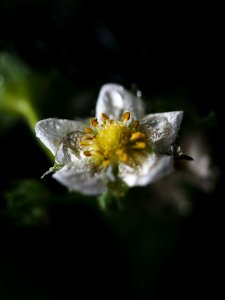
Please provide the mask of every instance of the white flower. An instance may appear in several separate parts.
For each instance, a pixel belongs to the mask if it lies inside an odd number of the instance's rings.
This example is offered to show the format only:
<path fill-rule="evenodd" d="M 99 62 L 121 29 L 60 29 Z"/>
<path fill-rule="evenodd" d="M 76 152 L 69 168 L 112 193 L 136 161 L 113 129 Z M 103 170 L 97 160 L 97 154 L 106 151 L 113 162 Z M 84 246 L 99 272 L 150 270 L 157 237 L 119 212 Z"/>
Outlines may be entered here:
<path fill-rule="evenodd" d="M 90 124 L 83 122 L 57 119 L 53 118 L 46 119 L 38 122 L 35 129 L 38 137 L 52 153 L 55 157 L 55 164 L 58 169 L 53 175 L 54 178 L 71 190 L 75 190 L 87 195 L 97 195 L 107 191 L 108 188 L 116 190 L 122 185 L 130 187 L 137 186 L 144 186 L 170 173 L 173 169 L 173 156 L 169 154 L 171 146 L 175 141 L 179 129 L 183 114 L 183 112 L 179 111 L 144 115 L 145 111 L 144 104 L 140 98 L 130 93 L 120 85 L 112 84 L 107 84 L 102 87 L 97 101 L 96 110 L 96 118 L 90 118 Z"/>

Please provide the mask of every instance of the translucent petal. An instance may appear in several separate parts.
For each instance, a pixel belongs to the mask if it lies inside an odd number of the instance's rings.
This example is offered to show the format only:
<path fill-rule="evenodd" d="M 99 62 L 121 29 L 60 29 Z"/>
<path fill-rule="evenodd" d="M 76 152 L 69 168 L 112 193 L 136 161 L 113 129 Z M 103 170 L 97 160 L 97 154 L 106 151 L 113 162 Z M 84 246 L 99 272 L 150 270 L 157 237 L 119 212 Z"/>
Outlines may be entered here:
<path fill-rule="evenodd" d="M 173 171 L 173 158 L 170 156 L 155 154 L 150 154 L 152 155 L 148 155 L 147 159 L 140 166 L 136 168 L 133 168 L 127 165 L 123 164 L 121 164 L 119 172 L 119 175 L 126 184 L 131 187 L 136 186 L 144 186 L 148 184 L 158 180 L 162 177 L 167 175 Z"/>
<path fill-rule="evenodd" d="M 118 120 L 119 120 L 126 111 L 130 112 L 133 119 L 140 119 L 144 116 L 145 112 L 145 106 L 142 100 L 133 94 L 129 92 L 123 87 L 119 85 L 115 84 L 106 84 L 101 88 L 97 102 L 96 107 L 96 117 L 100 120 L 103 112 L 104 113 Z"/>
<path fill-rule="evenodd" d="M 175 141 L 182 119 L 183 115 L 183 111 L 174 111 L 176 112 L 158 113 L 154 114 L 150 114 L 144 117 L 141 122 L 141 128 L 145 133 L 153 147 L 154 152 L 161 153 L 166 153 L 170 151 L 170 147 Z"/>
<path fill-rule="evenodd" d="M 103 174 L 95 171 L 94 167 L 90 163 L 88 159 L 84 159 L 80 160 L 77 160 L 68 164 L 58 171 L 53 174 L 53 179 L 54 178 L 62 184 L 72 191 L 77 191 L 83 194 L 88 195 L 97 195 L 101 194 L 106 191 L 106 187 L 103 180 Z"/>
<path fill-rule="evenodd" d="M 60 165 L 64 165 L 72 161 L 79 159 L 83 157 L 82 152 L 82 148 L 80 144 L 82 138 L 84 134 L 83 132 L 75 131 L 67 134 L 58 148 L 55 154 L 55 163 Z"/>
<path fill-rule="evenodd" d="M 43 120 L 42 120 L 37 123 L 35 129 L 37 137 L 41 140 L 44 145 L 55 155 L 57 150 L 62 142 L 64 140 L 68 133 L 75 131 L 83 131 L 85 124 L 79 121 L 66 120 L 62 119 L 51 118 Z"/>

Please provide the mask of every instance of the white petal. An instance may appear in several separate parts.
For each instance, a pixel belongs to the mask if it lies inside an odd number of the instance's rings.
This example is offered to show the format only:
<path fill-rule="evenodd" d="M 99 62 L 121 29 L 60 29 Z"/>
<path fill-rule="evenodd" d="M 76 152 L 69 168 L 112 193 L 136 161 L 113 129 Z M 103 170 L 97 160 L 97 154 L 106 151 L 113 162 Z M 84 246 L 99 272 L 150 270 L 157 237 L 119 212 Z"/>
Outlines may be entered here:
<path fill-rule="evenodd" d="M 59 146 L 68 133 L 75 131 L 83 131 L 83 130 L 85 126 L 82 122 L 78 121 L 66 120 L 62 119 L 50 118 L 49 119 L 45 119 L 38 122 L 35 127 L 36 135 L 49 150 L 55 155 L 56 152 Z"/>
<path fill-rule="evenodd" d="M 129 92 L 122 86 L 115 84 L 106 84 L 101 88 L 97 102 L 96 107 L 96 115 L 97 119 L 101 120 L 102 112 L 118 120 L 120 119 L 124 112 L 130 112 L 132 118 L 136 119 L 140 119 L 144 116 L 145 112 L 145 106 L 142 100 L 133 94 Z"/>
<path fill-rule="evenodd" d="M 150 114 L 144 117 L 141 122 L 142 130 L 146 132 L 149 140 L 154 146 L 154 151 L 160 153 L 164 153 L 169 151 L 171 146 L 175 141 L 182 119 L 183 115 L 183 111 L 175 111 L 173 112 Z"/>
<path fill-rule="evenodd" d="M 74 131 L 68 134 L 67 134 L 63 141 L 59 146 L 55 154 L 55 163 L 59 165 L 65 165 L 72 161 L 77 160 L 84 156 L 82 152 L 82 148 L 80 144 L 82 136 L 85 134 L 83 133 L 78 131 Z"/>
<path fill-rule="evenodd" d="M 70 163 L 65 166 L 57 172 L 53 174 L 53 178 L 54 178 L 62 184 L 72 191 L 77 191 L 83 194 L 88 195 L 98 195 L 106 191 L 106 187 L 103 181 L 103 177 L 101 173 L 96 173 L 86 158 L 82 160 L 78 160 Z"/>
<path fill-rule="evenodd" d="M 144 186 L 157 180 L 161 178 L 162 177 L 167 175 L 173 171 L 173 159 L 171 156 L 152 154 L 150 154 L 143 164 L 136 169 L 124 164 L 120 166 L 120 172 L 119 174 L 124 182 L 129 186 L 131 187 L 136 186 Z"/>

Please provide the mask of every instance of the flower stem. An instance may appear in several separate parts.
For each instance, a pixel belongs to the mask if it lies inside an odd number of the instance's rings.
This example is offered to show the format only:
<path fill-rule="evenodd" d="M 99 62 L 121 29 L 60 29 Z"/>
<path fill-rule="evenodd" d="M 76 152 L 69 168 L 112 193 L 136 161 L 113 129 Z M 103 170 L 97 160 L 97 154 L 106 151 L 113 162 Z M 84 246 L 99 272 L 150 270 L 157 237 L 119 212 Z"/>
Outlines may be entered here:
<path fill-rule="evenodd" d="M 97 198 L 100 210 L 106 212 L 110 211 L 111 210 L 121 211 L 123 210 L 123 206 L 121 197 L 119 197 L 115 195 L 109 190 Z"/>
<path fill-rule="evenodd" d="M 35 126 L 39 119 L 40 119 L 36 111 L 32 105 L 30 101 L 24 98 L 22 98 L 15 101 L 8 101 L 7 104 L 7 108 L 18 113 L 23 117 L 34 135 L 35 135 Z M 50 160 L 52 162 L 54 161 L 53 157 L 50 151 L 38 140 L 38 142 L 40 146 L 44 151 L 47 156 Z M 10 98 L 7 99 L 10 100 Z"/>

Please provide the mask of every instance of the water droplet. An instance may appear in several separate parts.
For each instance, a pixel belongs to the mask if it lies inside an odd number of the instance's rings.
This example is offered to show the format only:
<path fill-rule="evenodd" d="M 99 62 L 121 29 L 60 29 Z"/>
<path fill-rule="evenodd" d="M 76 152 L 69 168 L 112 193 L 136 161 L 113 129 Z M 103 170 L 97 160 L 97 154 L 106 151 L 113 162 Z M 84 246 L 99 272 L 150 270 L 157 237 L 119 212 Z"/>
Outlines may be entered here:
<path fill-rule="evenodd" d="M 137 97 L 141 98 L 142 94 L 143 93 L 139 90 L 138 89 L 136 93 Z"/>
<path fill-rule="evenodd" d="M 181 150 L 181 147 L 175 144 L 172 144 L 170 148 L 170 153 L 176 156 L 181 156 L 183 154 Z"/>
<path fill-rule="evenodd" d="M 181 147 L 179 145 L 177 148 L 177 153 L 179 156 L 182 155 Z"/>

